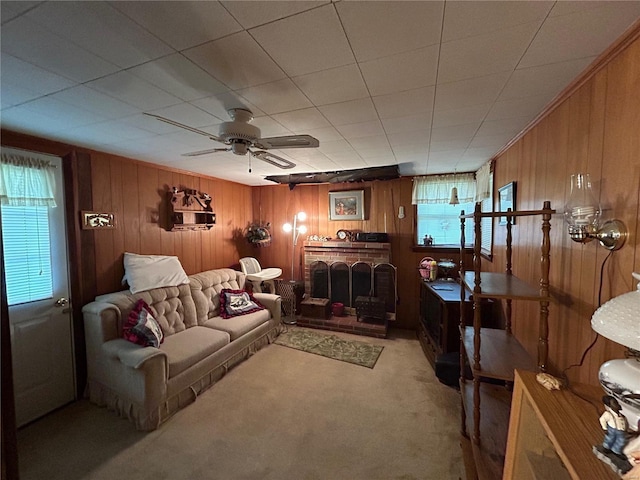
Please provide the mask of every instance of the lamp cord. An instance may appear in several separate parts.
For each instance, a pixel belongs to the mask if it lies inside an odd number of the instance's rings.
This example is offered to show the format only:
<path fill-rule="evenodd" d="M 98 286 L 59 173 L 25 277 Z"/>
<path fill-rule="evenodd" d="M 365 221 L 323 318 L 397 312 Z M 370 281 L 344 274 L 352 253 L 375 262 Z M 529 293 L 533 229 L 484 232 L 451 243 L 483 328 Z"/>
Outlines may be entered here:
<path fill-rule="evenodd" d="M 594 406 L 599 413 L 600 405 L 596 406 L 591 400 L 584 397 L 571 388 L 570 382 L 567 373 L 572 367 L 582 367 L 585 359 L 590 350 L 594 347 L 600 336 L 596 331 L 596 335 L 591 343 L 584 351 L 578 364 L 573 364 L 565 368 L 562 372 L 562 376 L 566 386 L 569 391 L 578 397 Z M 600 277 L 598 293 L 598 309 L 601 305 L 601 301 L 603 282 L 604 267 L 614 251 L 612 249 L 602 262 L 600 270 Z"/>

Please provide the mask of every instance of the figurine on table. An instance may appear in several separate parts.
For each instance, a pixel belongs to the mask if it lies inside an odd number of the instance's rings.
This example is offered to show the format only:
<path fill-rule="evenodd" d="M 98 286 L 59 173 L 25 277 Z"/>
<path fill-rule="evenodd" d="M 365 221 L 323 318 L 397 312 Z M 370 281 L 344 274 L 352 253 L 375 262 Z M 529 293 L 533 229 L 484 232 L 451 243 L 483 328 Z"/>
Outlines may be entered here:
<path fill-rule="evenodd" d="M 613 470 L 620 475 L 622 475 L 630 471 L 633 467 L 623 450 L 628 440 L 627 430 L 628 424 L 626 417 L 621 412 L 621 408 L 618 402 L 613 396 L 605 395 L 602 399 L 605 408 L 605 412 L 599 417 L 600 424 L 605 433 L 604 439 L 602 445 L 593 446 L 593 450 L 597 457 L 604 462 L 610 465 Z"/>

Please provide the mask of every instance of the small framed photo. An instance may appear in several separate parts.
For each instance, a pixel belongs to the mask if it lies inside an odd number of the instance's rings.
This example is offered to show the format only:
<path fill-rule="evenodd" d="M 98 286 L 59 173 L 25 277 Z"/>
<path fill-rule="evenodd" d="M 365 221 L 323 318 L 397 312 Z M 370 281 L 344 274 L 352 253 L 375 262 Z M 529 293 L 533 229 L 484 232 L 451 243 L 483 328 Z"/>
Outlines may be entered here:
<path fill-rule="evenodd" d="M 116 227 L 115 214 L 110 212 L 105 212 L 81 211 L 82 229 L 112 229 Z"/>
<path fill-rule="evenodd" d="M 499 193 L 498 204 L 499 211 L 503 212 L 510 208 L 513 211 L 517 209 L 515 208 L 516 202 L 516 181 L 507 184 L 503 186 L 498 189 Z M 499 225 L 507 225 L 507 217 L 499 217 Z M 511 221 L 512 225 L 516 223 L 516 217 L 512 217 Z"/>
<path fill-rule="evenodd" d="M 329 192 L 329 220 L 365 220 L 364 205 L 364 190 L 354 190 L 352 191 L 345 191 Z"/>

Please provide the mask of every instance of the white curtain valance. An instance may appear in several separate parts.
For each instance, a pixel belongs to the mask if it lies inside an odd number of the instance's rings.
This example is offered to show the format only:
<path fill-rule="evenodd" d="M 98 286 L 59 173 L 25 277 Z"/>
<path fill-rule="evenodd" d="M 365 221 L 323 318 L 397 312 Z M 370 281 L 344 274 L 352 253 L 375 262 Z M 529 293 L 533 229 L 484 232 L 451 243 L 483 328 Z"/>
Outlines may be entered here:
<path fill-rule="evenodd" d="M 462 174 L 457 174 L 435 175 L 419 177 L 414 177 L 412 200 L 412 204 L 436 204 L 449 203 L 452 187 L 457 188 L 460 203 L 466 203 L 474 201 L 475 194 L 476 190 L 474 173 L 464 173 Z"/>
<path fill-rule="evenodd" d="M 490 178 L 491 174 L 491 160 L 480 167 L 480 168 L 476 173 L 476 188 L 475 201 L 480 202 L 488 198 L 490 198 L 491 194 Z"/>
<path fill-rule="evenodd" d="M 0 157 L 0 204 L 15 206 L 42 206 L 55 207 L 55 180 L 53 171 L 54 167 L 48 161 L 16 154 L 2 153 Z"/>

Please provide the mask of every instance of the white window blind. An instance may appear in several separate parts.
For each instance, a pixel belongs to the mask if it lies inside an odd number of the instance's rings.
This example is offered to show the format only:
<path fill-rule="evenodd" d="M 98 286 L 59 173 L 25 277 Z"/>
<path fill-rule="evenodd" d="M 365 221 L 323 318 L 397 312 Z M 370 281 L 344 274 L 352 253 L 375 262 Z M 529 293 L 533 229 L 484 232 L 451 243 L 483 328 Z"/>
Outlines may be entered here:
<path fill-rule="evenodd" d="M 53 286 L 49 226 L 49 216 L 48 207 L 41 207 L 14 206 L 2 205 L 2 234 L 7 294 L 9 306 L 53 297 Z"/>

